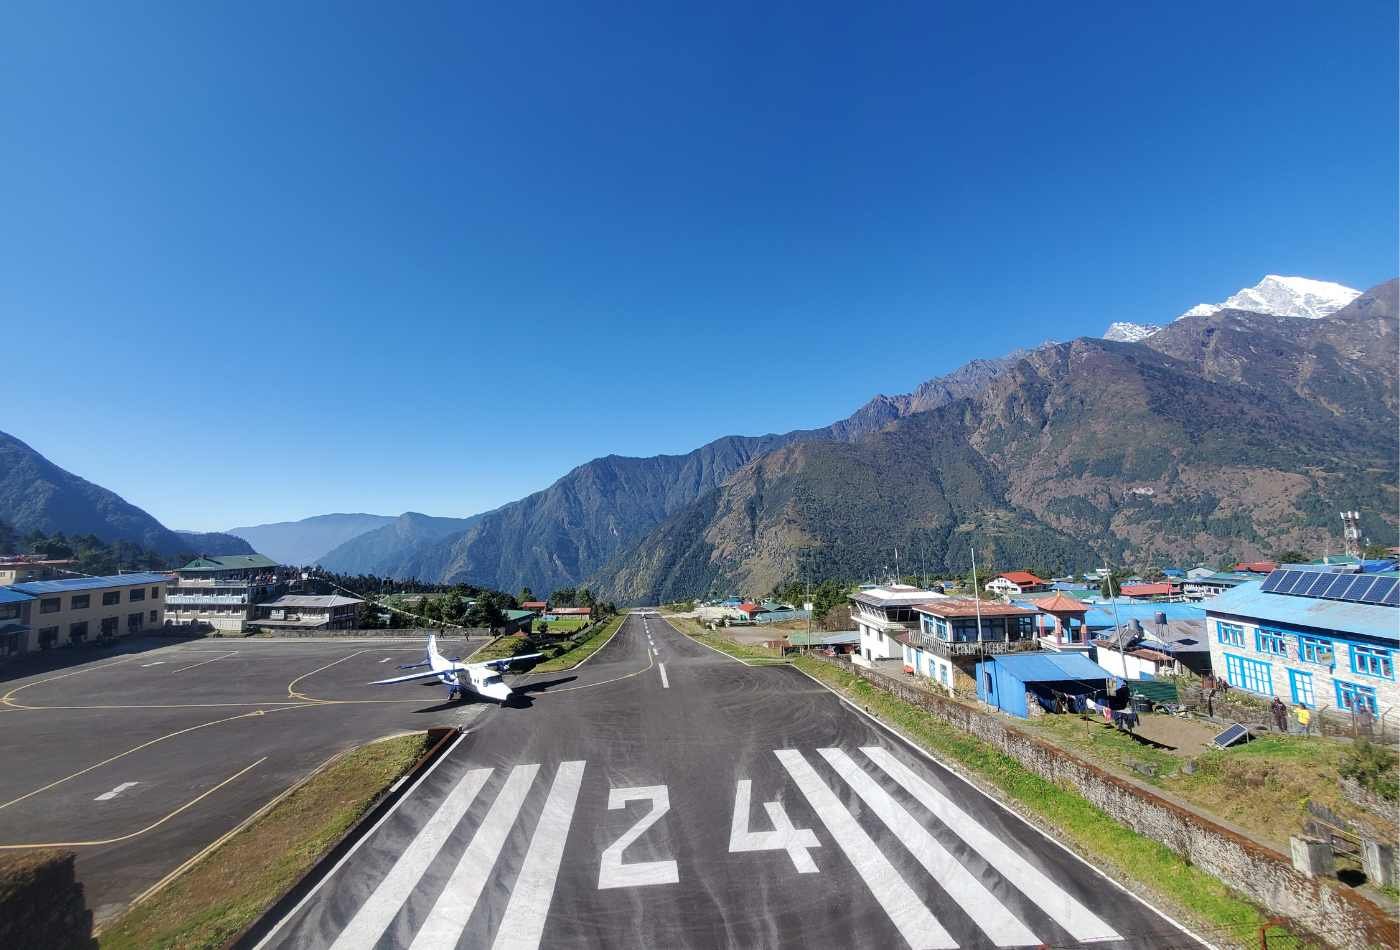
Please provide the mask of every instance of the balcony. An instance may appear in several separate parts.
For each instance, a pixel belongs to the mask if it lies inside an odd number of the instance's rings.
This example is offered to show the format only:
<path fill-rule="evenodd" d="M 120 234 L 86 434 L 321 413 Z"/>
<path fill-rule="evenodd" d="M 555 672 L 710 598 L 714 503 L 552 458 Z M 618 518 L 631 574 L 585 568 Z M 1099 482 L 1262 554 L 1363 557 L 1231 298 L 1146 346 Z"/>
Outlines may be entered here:
<path fill-rule="evenodd" d="M 243 588 L 251 586 L 269 586 L 275 581 L 269 580 L 257 580 L 246 578 L 181 578 L 176 582 L 179 588 Z"/>
<path fill-rule="evenodd" d="M 920 637 L 918 641 L 923 647 L 947 659 L 971 656 L 997 655 L 1038 649 L 1042 646 L 1037 639 L 948 641 L 932 637 Z"/>
<path fill-rule="evenodd" d="M 187 605 L 191 606 L 208 605 L 246 605 L 249 599 L 247 594 L 229 594 L 195 593 L 190 594 L 170 593 L 166 596 L 166 605 L 175 606 Z"/>

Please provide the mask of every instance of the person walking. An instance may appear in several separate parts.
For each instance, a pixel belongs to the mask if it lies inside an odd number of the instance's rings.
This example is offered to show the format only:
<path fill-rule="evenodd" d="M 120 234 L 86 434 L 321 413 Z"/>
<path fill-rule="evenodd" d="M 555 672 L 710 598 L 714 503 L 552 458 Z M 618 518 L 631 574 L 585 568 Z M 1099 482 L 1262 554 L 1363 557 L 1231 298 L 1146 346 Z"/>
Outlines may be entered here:
<path fill-rule="evenodd" d="M 1295 714 L 1300 733 L 1305 736 L 1310 736 L 1310 727 L 1311 713 L 1309 709 L 1301 703 L 1297 703 Z"/>
<path fill-rule="evenodd" d="M 1270 706 L 1271 711 L 1275 725 L 1278 731 L 1286 733 L 1288 730 L 1288 725 L 1287 708 L 1278 697 L 1275 697 Z"/>

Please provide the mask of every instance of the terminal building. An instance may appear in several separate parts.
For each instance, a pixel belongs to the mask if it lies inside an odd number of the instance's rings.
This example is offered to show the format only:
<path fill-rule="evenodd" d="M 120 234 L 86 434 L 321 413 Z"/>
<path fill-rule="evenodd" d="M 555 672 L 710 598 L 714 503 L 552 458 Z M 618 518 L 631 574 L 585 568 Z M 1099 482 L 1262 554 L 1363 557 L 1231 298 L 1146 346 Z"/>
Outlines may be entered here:
<path fill-rule="evenodd" d="M 354 628 L 358 609 L 363 600 L 337 595 L 296 595 L 288 594 L 256 605 L 257 619 L 253 622 L 256 626 L 269 629 L 340 630 Z"/>
<path fill-rule="evenodd" d="M 242 633 L 257 616 L 258 605 L 276 598 L 284 589 L 277 562 L 259 554 L 197 558 L 176 571 L 176 580 L 169 590 L 167 616 L 172 624 L 202 624 L 224 632 Z"/>
<path fill-rule="evenodd" d="M 0 589 L 0 654 L 9 656 L 64 646 L 110 640 L 162 627 L 165 621 L 167 589 L 172 577 L 165 573 L 144 572 L 101 577 L 86 577 L 57 580 L 27 581 Z"/>

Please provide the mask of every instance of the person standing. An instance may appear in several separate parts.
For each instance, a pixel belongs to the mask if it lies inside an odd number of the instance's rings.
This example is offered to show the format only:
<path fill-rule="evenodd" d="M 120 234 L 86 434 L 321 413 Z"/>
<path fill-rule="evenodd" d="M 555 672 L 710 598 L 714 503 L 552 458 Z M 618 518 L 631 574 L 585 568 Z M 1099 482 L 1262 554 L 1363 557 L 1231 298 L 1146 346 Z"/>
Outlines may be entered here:
<path fill-rule="evenodd" d="M 1287 708 L 1278 697 L 1274 697 L 1270 707 L 1275 725 L 1278 731 L 1286 733 L 1288 724 L 1287 719 Z"/>
<path fill-rule="evenodd" d="M 1297 703 L 1295 714 L 1300 733 L 1305 736 L 1310 736 L 1310 727 L 1311 713 L 1309 709 L 1301 703 Z"/>

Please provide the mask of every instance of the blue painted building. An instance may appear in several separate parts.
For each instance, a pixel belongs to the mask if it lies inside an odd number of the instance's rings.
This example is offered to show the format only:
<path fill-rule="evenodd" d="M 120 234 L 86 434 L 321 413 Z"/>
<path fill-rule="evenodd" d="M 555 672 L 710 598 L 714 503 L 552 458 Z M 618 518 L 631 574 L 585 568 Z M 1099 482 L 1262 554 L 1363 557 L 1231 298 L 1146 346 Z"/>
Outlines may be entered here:
<path fill-rule="evenodd" d="M 1400 649 L 1400 576 L 1394 573 L 1338 573 L 1324 565 L 1292 566 L 1272 572 L 1266 579 L 1240 585 L 1204 603 L 1213 672 L 1237 689 L 1313 708 L 1330 708 L 1353 713 L 1364 707 L 1379 718 L 1400 706 L 1400 688 L 1396 681 L 1395 656 Z"/>
<path fill-rule="evenodd" d="M 1110 673 L 1080 653 L 1037 652 L 990 656 L 976 664 L 977 695 L 980 700 L 1006 713 L 1024 718 L 1028 715 L 1027 693 L 1049 696 L 1056 692 L 1073 695 L 1103 695 L 1109 688 Z"/>

